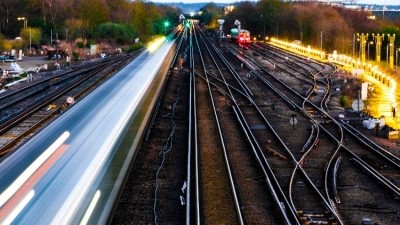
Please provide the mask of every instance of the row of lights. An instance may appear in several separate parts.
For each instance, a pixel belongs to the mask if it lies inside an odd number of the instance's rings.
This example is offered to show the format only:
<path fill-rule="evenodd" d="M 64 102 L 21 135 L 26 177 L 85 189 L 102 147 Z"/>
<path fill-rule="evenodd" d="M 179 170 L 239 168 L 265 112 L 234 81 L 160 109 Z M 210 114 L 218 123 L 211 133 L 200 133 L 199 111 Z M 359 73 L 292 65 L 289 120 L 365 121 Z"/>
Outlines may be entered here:
<path fill-rule="evenodd" d="M 270 41 L 280 46 L 281 47 L 288 49 L 293 49 L 299 51 L 303 53 L 307 53 L 307 56 L 310 57 L 314 56 L 320 59 L 325 59 L 326 55 L 326 52 L 311 48 L 310 44 L 306 47 L 296 43 L 291 43 L 279 40 L 274 38 L 270 38 Z"/>
<path fill-rule="evenodd" d="M 334 53 L 328 57 L 331 61 L 342 64 L 347 64 L 352 66 L 353 67 L 361 67 L 367 71 L 371 71 L 373 74 L 379 74 L 380 77 L 385 77 L 388 82 L 388 85 L 391 87 L 396 85 L 396 81 L 394 79 L 380 71 L 376 65 L 375 66 L 370 63 L 363 62 L 362 63 L 360 59 L 355 59 L 347 55 Z M 325 56 L 325 52 L 314 49 L 313 49 L 309 46 L 305 47 L 295 43 L 290 43 L 273 38 L 270 38 L 271 42 L 272 42 L 288 49 L 292 49 L 314 55 L 321 56 L 322 60 Z"/>
<path fill-rule="evenodd" d="M 358 68 L 362 68 L 367 71 L 370 71 L 373 77 L 377 80 L 390 87 L 388 95 L 390 103 L 392 101 L 392 105 L 396 105 L 396 100 L 395 95 L 397 83 L 395 79 L 390 76 L 379 70 L 378 66 L 370 63 L 363 62 L 359 59 L 355 59 L 349 56 L 342 54 L 337 54 L 335 51 L 334 54 L 328 56 L 328 59 L 333 62 L 341 64 L 345 66 L 347 65 L 353 67 Z M 313 49 L 309 46 L 305 47 L 295 43 L 290 43 L 273 38 L 270 38 L 272 43 L 284 48 L 288 49 L 292 49 L 306 53 L 307 53 L 309 57 L 311 52 L 315 56 L 319 56 L 324 60 L 325 52 Z"/>

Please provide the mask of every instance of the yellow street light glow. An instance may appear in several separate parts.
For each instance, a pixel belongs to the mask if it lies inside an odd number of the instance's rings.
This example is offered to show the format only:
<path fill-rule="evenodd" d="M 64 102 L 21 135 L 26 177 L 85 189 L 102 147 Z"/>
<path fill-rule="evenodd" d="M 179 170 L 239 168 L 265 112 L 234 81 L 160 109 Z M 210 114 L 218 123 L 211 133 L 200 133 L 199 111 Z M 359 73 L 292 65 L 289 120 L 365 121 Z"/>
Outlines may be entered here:
<path fill-rule="evenodd" d="M 163 43 L 166 39 L 166 37 L 162 37 L 148 44 L 148 46 L 146 47 L 149 52 L 152 53 L 159 49 L 159 48 Z"/>

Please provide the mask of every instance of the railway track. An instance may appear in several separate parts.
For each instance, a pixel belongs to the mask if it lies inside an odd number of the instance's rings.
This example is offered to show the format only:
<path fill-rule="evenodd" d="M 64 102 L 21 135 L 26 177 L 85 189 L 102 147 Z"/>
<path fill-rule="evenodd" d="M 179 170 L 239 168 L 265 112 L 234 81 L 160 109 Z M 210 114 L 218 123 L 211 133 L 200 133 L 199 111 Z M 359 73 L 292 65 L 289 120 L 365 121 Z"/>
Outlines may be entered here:
<path fill-rule="evenodd" d="M 400 220 L 397 215 L 399 203 L 396 194 L 399 181 L 396 155 L 381 147 L 349 126 L 347 122 L 337 120 L 337 94 L 334 87 L 339 85 L 333 78 L 337 70 L 334 66 L 295 56 L 267 46 L 256 46 L 247 50 L 237 48 L 227 43 L 218 43 L 194 24 L 186 33 L 179 59 L 174 65 L 166 87 L 165 102 L 160 104 L 158 115 L 169 115 L 176 95 L 176 87 L 181 91 L 173 118 L 181 118 L 185 123 L 176 123 L 175 131 L 184 131 L 181 135 L 174 134 L 173 146 L 164 161 L 165 169 L 162 180 L 165 190 L 163 195 L 157 193 L 157 221 L 178 224 L 356 224 L 364 218 L 371 218 L 375 223 L 394 224 Z M 163 145 L 154 145 L 168 140 L 171 126 L 163 120 L 171 118 L 158 116 L 132 170 L 133 189 L 122 195 L 122 207 L 117 212 L 114 224 L 134 218 L 144 223 L 154 223 L 148 201 L 152 198 L 153 176 L 147 174 L 145 170 L 153 171 Z M 127 207 L 130 212 L 123 212 L 123 207 Z M 181 218 L 166 216 L 171 214 Z M 181 200 L 178 205 L 178 194 Z"/>
<path fill-rule="evenodd" d="M 191 135 L 188 131 L 190 120 L 190 109 L 189 105 L 190 95 L 190 73 L 189 69 L 190 57 L 189 38 L 188 31 L 180 30 L 178 34 L 176 52 L 161 94 L 158 100 L 151 124 L 141 147 L 136 157 L 135 164 L 131 167 L 132 175 L 126 179 L 126 187 L 121 196 L 111 224 L 145 223 L 152 224 L 163 224 L 167 223 L 176 224 L 189 224 L 191 220 L 195 220 L 195 214 L 191 214 L 189 210 L 195 195 L 191 195 L 192 181 L 193 175 L 187 172 L 194 151 L 188 141 Z"/>
<path fill-rule="evenodd" d="M 319 154 L 308 158 L 315 159 L 320 158 L 324 156 L 328 162 L 326 171 L 336 170 L 331 168 L 333 164 L 332 161 L 337 159 L 338 154 L 349 154 L 359 159 L 352 158 L 351 160 L 356 162 L 365 170 L 369 171 L 370 176 L 374 177 L 380 184 L 384 186 L 397 196 L 398 187 L 389 180 L 394 180 L 392 176 L 388 179 L 380 174 L 392 174 L 397 170 L 398 172 L 398 158 L 389 153 L 385 150 L 382 149 L 379 151 L 373 149 L 378 147 L 373 144 L 376 147 L 371 147 L 369 143 L 374 143 L 365 138 L 362 140 L 359 139 L 359 132 L 356 134 L 351 132 L 349 126 L 344 126 L 345 123 L 340 123 L 330 116 L 326 111 L 326 99 L 330 99 L 325 96 L 319 104 L 315 104 L 316 102 L 307 99 L 307 103 L 313 108 L 313 115 L 311 119 L 315 119 L 315 110 L 317 110 L 319 115 L 323 116 L 322 120 L 320 119 L 316 122 L 318 130 L 312 139 L 315 139 L 314 143 L 319 143 L 318 147 L 313 144 L 314 150 L 309 149 L 309 153 L 316 152 L 323 152 L 323 155 Z M 323 179 L 325 179 L 325 188 L 329 201 L 331 202 L 331 198 L 329 196 L 328 186 L 332 186 L 331 184 L 327 184 L 328 172 L 326 172 Z M 333 141 L 335 143 L 331 151 L 326 151 L 326 145 Z M 375 168 L 388 168 L 388 170 L 379 172 L 374 168 L 374 164 L 379 166 L 375 166 Z M 390 201 L 396 206 L 396 201 L 389 195 L 388 201 Z M 303 103 L 303 112 L 307 113 L 312 110 L 305 108 Z M 359 158 L 360 155 L 368 159 L 367 162 Z M 362 146 L 355 146 L 351 143 L 362 143 Z M 341 207 L 331 203 L 333 209 Z M 376 155 L 367 157 L 366 155 L 372 152 Z M 301 158 L 300 162 L 306 162 L 305 158 Z M 386 158 L 382 161 L 380 161 L 375 158 Z M 392 165 L 391 169 L 389 169 L 387 163 Z M 324 84 L 331 84 L 330 80 Z M 352 145 L 350 149 L 346 146 Z M 316 180 L 321 182 L 321 178 Z M 355 191 L 354 196 L 358 196 Z M 343 142 L 346 138 L 346 144 Z M 336 150 L 333 154 L 334 147 Z M 325 90 L 329 90 L 328 86 Z M 343 130 L 347 131 L 345 134 Z M 295 93 L 294 89 L 292 92 Z M 335 164 L 337 169 L 337 164 Z"/>
<path fill-rule="evenodd" d="M 243 209 L 243 217 L 246 222 L 251 223 L 257 223 L 257 221 L 263 221 L 266 223 L 273 221 L 272 224 L 300 224 L 300 220 L 285 194 L 270 164 L 266 159 L 266 153 L 278 156 L 278 160 L 286 159 L 285 155 L 277 152 L 273 148 L 283 148 L 278 144 L 282 143 L 280 138 L 272 131 L 266 131 L 265 128 L 257 129 L 256 126 L 269 127 L 268 122 L 263 115 L 260 109 L 254 102 L 251 89 L 247 86 L 233 66 L 225 58 L 211 42 L 209 47 L 215 52 L 212 57 L 214 62 L 212 64 L 216 69 L 212 70 L 208 68 L 209 74 L 219 74 L 221 78 L 214 76 L 209 76 L 206 79 L 214 85 L 218 91 L 229 97 L 231 101 L 231 107 L 235 116 L 234 120 L 221 127 L 227 130 L 233 124 L 238 123 L 240 133 L 235 139 L 241 140 L 249 145 L 249 147 L 243 146 L 241 151 L 247 150 L 247 154 L 248 162 L 244 162 L 242 157 L 238 159 L 234 157 L 230 157 L 232 166 L 236 168 L 233 173 L 235 176 L 235 180 L 238 180 L 244 170 L 249 170 L 248 165 L 258 165 L 259 171 L 255 170 L 255 174 L 259 174 L 258 179 L 263 182 L 258 183 L 257 188 L 250 191 L 245 182 L 236 182 L 239 198 L 243 200 L 241 204 Z M 259 144 L 271 141 L 265 138 L 275 138 L 272 146 L 265 148 Z M 254 198 L 254 195 L 248 195 L 248 193 L 257 193 L 262 197 Z M 261 207 L 250 208 L 250 206 L 259 203 Z M 227 148 L 230 152 L 238 145 Z M 224 65 L 225 68 L 219 68 L 219 65 Z M 213 77 L 214 82 L 210 81 L 210 77 Z M 276 202 L 271 206 L 269 202 Z M 288 164 L 289 168 L 295 166 Z M 233 80 L 239 84 L 234 84 Z M 269 211 L 264 209 L 269 207 Z M 212 63 L 208 64 L 210 68 Z M 231 88 L 236 91 L 230 91 Z M 222 85 L 226 86 L 225 90 Z M 219 111 L 222 106 L 218 107 Z M 226 83 L 229 79 L 230 83 Z M 277 214 L 281 216 L 273 216 Z"/>
<path fill-rule="evenodd" d="M 3 156 L 13 149 L 27 137 L 29 138 L 35 131 L 53 119 L 65 110 L 76 101 L 83 97 L 103 82 L 117 70 L 133 59 L 131 55 L 125 56 L 119 56 L 93 64 L 78 67 L 69 71 L 42 75 L 40 79 L 36 79 L 31 82 L 29 80 L 25 81 L 26 85 L 15 90 L 9 90 L 0 95 L 0 156 Z M 69 97 L 71 102 L 66 102 Z"/>
<path fill-rule="evenodd" d="M 338 96 L 333 87 L 338 84 L 332 78 L 337 69 L 333 66 L 283 52 L 270 46 L 254 45 L 245 51 L 227 43 L 218 44 L 194 24 L 190 29 L 180 29 L 176 53 L 150 126 L 129 178 L 112 223 L 117 224 L 138 221 L 145 223 L 202 224 L 356 224 L 367 217 L 380 224 L 395 224 L 399 222 L 400 171 L 400 157 L 378 145 L 355 129 L 345 120 L 339 120 L 333 103 Z M 132 58 L 128 57 L 100 65 L 96 68 L 86 67 L 60 74 L 55 74 L 15 92 L 7 92 L 0 97 L 0 128 L 2 148 L 0 155 L 4 155 L 46 123 L 68 108 L 67 97 L 79 100 Z"/>
<path fill-rule="evenodd" d="M 208 80 L 208 71 L 212 65 L 208 63 L 212 56 L 207 50 L 204 38 L 198 30 L 194 29 L 194 69 L 196 74 L 202 74 L 205 80 L 196 79 L 195 87 L 196 89 L 196 107 L 198 134 L 198 148 L 199 160 L 198 164 L 199 176 L 199 187 L 200 196 L 199 200 L 200 210 L 200 220 L 204 223 L 208 224 L 212 222 L 226 224 L 243 224 L 240 206 L 238 201 L 238 197 L 233 179 L 231 164 L 228 157 L 228 145 L 233 143 L 228 143 L 226 132 L 223 128 L 225 123 L 228 123 L 227 119 L 227 115 L 223 115 L 219 111 L 224 112 L 228 111 L 229 104 L 226 104 L 226 100 L 213 88 Z M 232 134 L 232 136 L 237 136 L 237 134 Z"/>

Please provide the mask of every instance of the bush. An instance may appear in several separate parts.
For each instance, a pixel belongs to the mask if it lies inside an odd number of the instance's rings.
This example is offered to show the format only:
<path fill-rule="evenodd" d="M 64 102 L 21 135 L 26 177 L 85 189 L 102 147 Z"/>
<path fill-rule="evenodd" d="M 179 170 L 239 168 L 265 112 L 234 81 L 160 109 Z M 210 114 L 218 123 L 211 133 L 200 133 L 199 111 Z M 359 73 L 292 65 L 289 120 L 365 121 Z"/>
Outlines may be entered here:
<path fill-rule="evenodd" d="M 134 44 L 130 46 L 125 50 L 128 52 L 132 52 L 140 49 L 144 46 L 141 44 L 137 43 L 135 44 Z"/>
<path fill-rule="evenodd" d="M 350 108 L 351 106 L 351 101 L 348 96 L 341 95 L 339 98 L 340 105 L 345 108 Z"/>
<path fill-rule="evenodd" d="M 80 60 L 80 56 L 79 52 L 74 51 L 72 54 L 72 59 L 73 61 L 77 61 Z"/>
<path fill-rule="evenodd" d="M 84 43 L 82 42 L 77 42 L 76 45 L 76 47 L 80 48 L 84 48 Z"/>

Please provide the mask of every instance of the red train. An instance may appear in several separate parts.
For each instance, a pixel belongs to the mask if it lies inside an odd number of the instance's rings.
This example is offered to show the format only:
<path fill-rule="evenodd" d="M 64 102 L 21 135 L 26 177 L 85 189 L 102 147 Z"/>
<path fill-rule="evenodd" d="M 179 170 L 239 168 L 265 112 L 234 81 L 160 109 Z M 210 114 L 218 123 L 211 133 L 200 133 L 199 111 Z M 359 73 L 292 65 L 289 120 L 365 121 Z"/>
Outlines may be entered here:
<path fill-rule="evenodd" d="M 251 42 L 251 39 L 250 32 L 247 30 L 242 29 L 238 30 L 237 28 L 233 28 L 232 30 L 231 28 L 231 39 L 236 42 L 238 42 L 241 46 L 241 44 L 245 44 Z"/>

